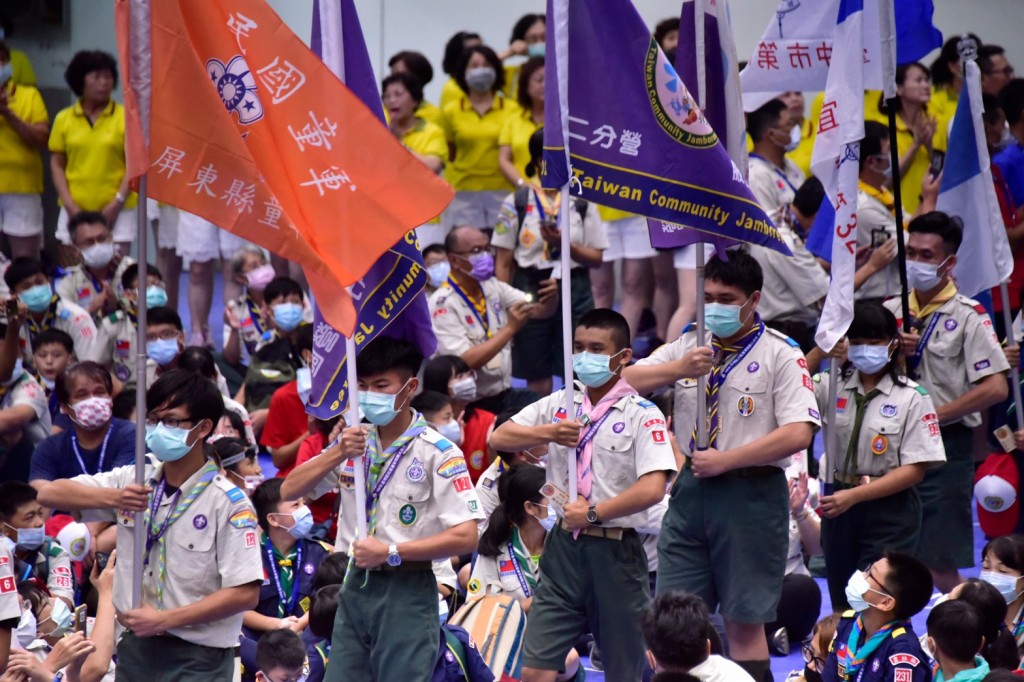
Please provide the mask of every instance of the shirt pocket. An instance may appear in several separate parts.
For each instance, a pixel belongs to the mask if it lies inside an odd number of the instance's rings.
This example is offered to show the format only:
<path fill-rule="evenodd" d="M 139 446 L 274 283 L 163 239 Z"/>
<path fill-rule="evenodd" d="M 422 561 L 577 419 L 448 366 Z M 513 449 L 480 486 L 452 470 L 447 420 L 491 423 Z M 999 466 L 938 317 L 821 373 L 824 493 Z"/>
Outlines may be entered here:
<path fill-rule="evenodd" d="M 173 540 L 167 549 L 168 555 L 167 560 L 168 570 L 172 570 L 183 581 L 178 583 L 185 592 L 194 592 L 199 587 L 209 584 L 210 568 L 216 564 L 214 555 L 216 535 L 215 520 L 202 514 L 191 514 L 186 513 L 174 525 Z"/>
<path fill-rule="evenodd" d="M 593 440 L 593 449 L 591 465 L 594 476 L 603 482 L 617 484 L 635 477 L 635 463 L 633 455 L 634 441 L 633 430 L 621 421 L 615 421 L 615 417 L 610 417 Z M 620 428 L 619 433 L 614 430 Z"/>
<path fill-rule="evenodd" d="M 860 473 L 880 476 L 899 466 L 899 452 L 904 434 L 904 426 L 898 416 L 887 418 L 878 414 L 877 410 L 891 408 L 894 403 L 881 403 L 879 408 L 875 408 L 877 414 L 866 416 L 862 427 L 861 440 L 864 449 L 859 455 L 859 460 L 862 464 Z"/>
<path fill-rule="evenodd" d="M 428 500 L 431 494 L 431 487 L 427 481 L 419 483 L 414 483 L 407 481 L 395 481 L 394 495 L 396 503 L 402 505 L 408 503 L 422 503 Z"/>

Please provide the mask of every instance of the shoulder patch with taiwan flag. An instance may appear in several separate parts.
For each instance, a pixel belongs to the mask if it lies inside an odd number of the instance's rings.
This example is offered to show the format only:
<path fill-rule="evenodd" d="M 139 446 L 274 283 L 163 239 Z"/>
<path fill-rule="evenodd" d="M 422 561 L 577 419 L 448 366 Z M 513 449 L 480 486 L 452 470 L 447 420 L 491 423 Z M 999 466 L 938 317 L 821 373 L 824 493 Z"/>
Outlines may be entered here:
<path fill-rule="evenodd" d="M 504 560 L 499 563 L 499 572 L 501 576 L 515 575 L 515 567 L 512 560 Z"/>
<path fill-rule="evenodd" d="M 557 423 L 565 420 L 567 416 L 567 412 L 565 407 L 559 407 L 556 411 L 552 420 L 552 423 Z"/>
<path fill-rule="evenodd" d="M 443 478 L 450 479 L 467 472 L 466 460 L 462 457 L 453 457 L 441 464 L 438 468 L 436 473 Z"/>
<path fill-rule="evenodd" d="M 910 665 L 911 667 L 915 667 L 920 664 L 920 659 L 909 653 L 899 653 L 889 656 L 888 661 L 893 665 Z"/>

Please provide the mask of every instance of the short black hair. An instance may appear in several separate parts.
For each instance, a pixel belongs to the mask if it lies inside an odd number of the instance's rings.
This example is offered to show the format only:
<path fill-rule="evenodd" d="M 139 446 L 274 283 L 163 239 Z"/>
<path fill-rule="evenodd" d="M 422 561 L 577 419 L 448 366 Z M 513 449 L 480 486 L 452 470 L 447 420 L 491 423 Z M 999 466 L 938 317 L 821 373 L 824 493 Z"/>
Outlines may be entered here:
<path fill-rule="evenodd" d="M 22 481 L 10 480 L 0 484 L 0 519 L 9 519 L 18 513 L 19 508 L 37 499 L 37 492 L 35 488 Z"/>
<path fill-rule="evenodd" d="M 10 290 L 13 292 L 18 285 L 23 281 L 39 273 L 47 274 L 41 261 L 35 258 L 23 256 L 15 259 L 6 270 L 4 274 L 4 280 Z"/>
<path fill-rule="evenodd" d="M 247 443 L 237 438 L 229 437 L 221 437 L 216 440 L 208 444 L 209 450 L 216 459 L 220 468 L 237 473 L 237 465 L 246 459 L 254 459 L 255 455 L 249 452 Z M 243 458 L 226 465 L 225 461 L 243 454 Z M 229 415 L 234 413 L 225 410 L 225 415 Z"/>
<path fill-rule="evenodd" d="M 963 237 L 963 223 L 958 217 L 949 215 L 940 211 L 932 211 L 918 216 L 911 221 L 908 227 L 909 233 L 935 234 L 941 238 L 947 254 L 952 255 L 956 253 L 961 245 Z"/>
<path fill-rule="evenodd" d="M 437 391 L 423 391 L 414 397 L 411 402 L 411 406 L 417 411 L 425 415 L 430 414 L 436 414 L 451 404 L 452 400 L 447 393 L 441 393 Z"/>
<path fill-rule="evenodd" d="M 190 420 L 194 425 L 203 420 L 208 420 L 212 422 L 211 434 L 224 411 L 224 401 L 218 388 L 210 381 L 191 371 L 180 369 L 174 369 L 159 376 L 147 392 L 147 413 L 160 409 L 170 410 L 184 405 L 188 410 Z"/>
<path fill-rule="evenodd" d="M 545 496 L 540 492 L 546 481 L 546 470 L 533 464 L 521 463 L 513 466 L 498 478 L 498 493 L 500 502 L 492 511 L 489 517 L 487 527 L 479 538 L 478 555 L 496 558 L 511 540 L 513 527 L 521 526 L 528 520 L 525 502 L 540 504 Z"/>
<path fill-rule="evenodd" d="M 122 290 L 128 290 L 138 288 L 137 282 L 138 274 L 138 263 L 133 263 L 126 268 L 122 274 L 121 281 Z M 159 280 L 164 281 L 164 278 L 160 270 L 155 266 L 151 264 L 147 264 L 147 276 L 150 275 L 156 276 Z"/>
<path fill-rule="evenodd" d="M 314 332 L 313 325 L 307 324 L 300 324 L 295 333 L 296 333 L 294 345 L 297 352 L 305 350 L 312 352 L 313 346 L 313 340 Z"/>
<path fill-rule="evenodd" d="M 534 57 L 529 59 L 521 65 L 518 78 L 517 101 L 522 109 L 527 112 L 531 111 L 533 106 L 533 102 L 532 98 L 529 94 L 529 81 L 537 71 L 544 68 L 546 60 L 542 57 Z"/>
<path fill-rule="evenodd" d="M 516 409 L 506 409 L 497 414 L 493 423 L 493 430 L 497 430 L 504 423 L 511 420 L 520 411 Z M 508 467 L 512 466 L 515 452 L 509 451 L 495 450 L 496 454 L 505 464 Z"/>
<path fill-rule="evenodd" d="M 864 138 L 861 140 L 860 147 L 859 170 L 863 170 L 868 158 L 872 156 L 881 155 L 884 142 L 890 139 L 888 128 L 883 124 L 876 121 L 866 121 L 864 125 Z"/>
<path fill-rule="evenodd" d="M 216 380 L 217 376 L 217 369 L 215 360 L 212 351 L 208 348 L 201 346 L 189 346 L 180 354 L 178 365 L 179 368 L 191 371 L 209 380 Z"/>
<path fill-rule="evenodd" d="M 984 546 L 981 553 L 982 561 L 990 553 L 1007 567 L 1020 573 L 1024 573 L 1024 536 L 1015 534 L 996 537 L 988 541 Z"/>
<path fill-rule="evenodd" d="M 894 618 L 898 620 L 906 620 L 923 610 L 930 600 L 933 587 L 933 582 L 931 574 L 927 567 L 917 559 L 907 554 L 888 551 L 882 555 L 888 561 L 889 569 L 883 587 L 895 599 Z"/>
<path fill-rule="evenodd" d="M 422 390 L 431 390 L 447 394 L 449 393 L 449 384 L 453 376 L 464 373 L 469 372 L 470 368 L 460 356 L 454 355 L 438 355 L 429 359 L 424 365 Z"/>
<path fill-rule="evenodd" d="M 465 49 L 465 43 L 470 40 L 481 40 L 480 35 L 474 32 L 458 31 L 449 39 L 445 46 L 442 62 L 442 70 L 447 74 L 454 77 L 456 71 Z"/>
<path fill-rule="evenodd" d="M 504 69 L 500 60 L 492 48 L 482 44 L 471 46 L 465 49 L 460 60 L 456 71 L 452 75 L 456 82 L 463 91 L 468 94 L 470 90 L 466 80 L 466 72 L 470 59 L 476 54 L 481 54 L 495 72 L 495 81 L 491 88 L 493 92 L 503 91 L 505 86 L 505 76 Z"/>
<path fill-rule="evenodd" d="M 135 388 L 124 388 L 113 398 L 112 405 L 112 417 L 130 422 L 132 416 L 135 412 L 136 404 L 137 392 Z"/>
<path fill-rule="evenodd" d="M 382 98 L 388 86 L 395 84 L 400 84 L 406 89 L 413 100 L 418 104 L 422 103 L 424 97 L 423 92 L 423 85 L 418 77 L 410 72 L 400 72 L 396 73 L 392 73 L 382 79 L 381 86 L 381 94 Z"/>
<path fill-rule="evenodd" d="M 848 338 L 880 340 L 885 339 L 891 339 L 897 336 L 898 326 L 895 315 L 880 303 L 876 302 L 855 302 L 853 319 L 847 333 Z"/>
<path fill-rule="evenodd" d="M 265 632 L 257 642 L 256 651 L 256 664 L 259 671 L 266 673 L 278 667 L 290 671 L 302 669 L 306 663 L 306 653 L 304 644 L 299 635 L 289 629 L 278 629 Z"/>
<path fill-rule="evenodd" d="M 724 259 L 717 253 L 708 260 L 705 270 L 705 279 L 736 287 L 745 293 L 748 297 L 763 288 L 763 271 L 758 261 L 747 252 L 740 250 L 731 250 L 728 254 L 728 260 Z"/>
<path fill-rule="evenodd" d="M 630 347 L 630 329 L 627 321 L 620 313 L 610 308 L 595 308 L 583 314 L 576 324 L 575 328 L 597 329 L 611 332 L 611 338 L 617 352 Z"/>
<path fill-rule="evenodd" d="M 531 27 L 538 22 L 546 24 L 546 18 L 544 14 L 539 14 L 529 13 L 520 17 L 515 23 L 511 32 L 510 39 L 510 43 L 519 40 L 524 40 L 526 34 Z"/>
<path fill-rule="evenodd" d="M 83 97 L 85 78 L 90 73 L 98 71 L 107 71 L 112 75 L 114 89 L 118 87 L 118 71 L 116 59 L 110 54 L 101 50 L 83 50 L 78 52 L 73 56 L 64 73 L 64 80 L 77 97 Z"/>
<path fill-rule="evenodd" d="M 794 196 L 793 204 L 794 208 L 804 216 L 809 218 L 816 215 L 826 194 L 823 185 L 819 179 L 812 175 L 798 188 Z"/>
<path fill-rule="evenodd" d="M 425 258 L 429 255 L 437 254 L 447 256 L 447 252 L 442 244 L 431 244 L 422 249 L 421 255 Z"/>
<path fill-rule="evenodd" d="M 994 586 L 977 578 L 968 578 L 960 587 L 960 592 L 957 599 L 974 607 L 979 616 L 985 641 L 981 654 L 992 668 L 1016 669 L 1020 661 L 1014 637 L 1004 624 L 1008 609 L 1007 601 Z"/>
<path fill-rule="evenodd" d="M 67 228 L 71 241 L 74 242 L 76 232 L 78 227 L 85 224 L 102 224 L 108 231 L 112 230 L 110 224 L 106 217 L 101 213 L 97 211 L 80 211 L 68 220 L 67 224 Z"/>
<path fill-rule="evenodd" d="M 1010 81 L 999 94 L 999 100 L 1009 125 L 1014 127 L 1024 116 L 1024 79 L 1017 78 Z"/>
<path fill-rule="evenodd" d="M 927 633 L 934 641 L 941 653 L 957 662 L 972 662 L 983 645 L 983 630 L 979 614 L 973 606 L 961 600 L 949 600 L 935 606 L 927 617 Z"/>
<path fill-rule="evenodd" d="M 70 354 L 74 354 L 74 343 L 72 337 L 67 333 L 62 330 L 51 327 L 43 330 L 36 336 L 33 342 L 33 352 L 37 351 L 47 345 L 59 344 Z"/>
<path fill-rule="evenodd" d="M 357 356 L 357 373 L 359 378 L 363 379 L 382 374 L 389 371 L 396 371 L 407 378 L 413 377 L 418 373 L 423 361 L 423 355 L 413 343 L 407 341 L 384 336 L 380 336 L 362 349 Z"/>
<path fill-rule="evenodd" d="M 979 47 L 977 53 L 977 64 L 982 74 L 987 75 L 991 74 L 994 70 L 993 57 L 1005 55 L 1005 49 L 1001 46 L 993 44 L 986 44 Z"/>
<path fill-rule="evenodd" d="M 347 571 L 348 561 L 348 556 L 343 552 L 332 552 L 323 559 L 317 568 L 313 578 L 313 587 L 315 591 L 330 585 L 342 585 Z"/>
<path fill-rule="evenodd" d="M 689 670 L 706 660 L 708 656 L 708 630 L 710 626 L 707 607 L 703 601 L 695 595 L 676 591 L 669 591 L 658 596 L 645 611 L 641 621 L 642 632 L 648 648 L 660 665 Z"/>
<path fill-rule="evenodd" d="M 434 72 L 431 64 L 425 55 L 417 51 L 403 50 L 393 55 L 388 62 L 389 68 L 394 69 L 395 64 L 400 62 L 405 66 L 406 70 L 413 74 L 419 79 L 420 83 L 424 86 L 432 81 Z"/>
<path fill-rule="evenodd" d="M 264 533 L 269 533 L 270 527 L 267 519 L 268 515 L 278 513 L 278 506 L 282 500 L 281 491 L 284 479 L 275 477 L 267 479 L 260 484 L 251 494 L 251 502 L 255 510 L 259 524 Z"/>
<path fill-rule="evenodd" d="M 544 146 L 544 128 L 542 126 L 533 132 L 528 140 L 528 149 L 530 158 L 524 168 L 525 173 L 527 177 L 538 177 L 542 165 Z"/>
<path fill-rule="evenodd" d="M 272 305 L 274 301 L 280 298 L 284 298 L 291 295 L 295 295 L 304 300 L 304 292 L 300 284 L 294 280 L 288 277 L 276 277 L 268 283 L 264 291 L 264 300 L 268 305 Z"/>
<path fill-rule="evenodd" d="M 71 397 L 70 388 L 72 381 L 79 376 L 84 376 L 98 383 L 104 385 L 109 395 L 113 394 L 113 384 L 111 376 L 107 368 L 94 361 L 83 361 L 68 367 L 55 383 L 55 391 L 58 403 L 69 406 Z"/>
<path fill-rule="evenodd" d="M 756 143 L 762 140 L 766 132 L 778 124 L 782 114 L 787 108 L 786 104 L 777 99 L 773 99 L 747 115 L 747 131 L 750 135 L 752 140 Z"/>
<path fill-rule="evenodd" d="M 331 637 L 336 616 L 341 585 L 337 583 L 324 586 L 315 591 L 312 597 L 309 611 L 308 626 L 312 634 L 320 638 L 327 638 Z M 338 555 L 332 554 L 327 559 Z M 345 555 L 339 555 L 346 559 Z"/>
<path fill-rule="evenodd" d="M 664 49 L 662 43 L 665 37 L 670 33 L 674 31 L 679 31 L 680 25 L 680 21 L 679 17 L 669 17 L 657 23 L 653 35 L 655 42 Z"/>
<path fill-rule="evenodd" d="M 171 325 L 179 331 L 184 331 L 183 325 L 180 317 L 177 311 L 170 307 L 166 306 L 162 306 L 149 309 L 147 313 L 147 324 L 150 326 L 161 324 Z"/>

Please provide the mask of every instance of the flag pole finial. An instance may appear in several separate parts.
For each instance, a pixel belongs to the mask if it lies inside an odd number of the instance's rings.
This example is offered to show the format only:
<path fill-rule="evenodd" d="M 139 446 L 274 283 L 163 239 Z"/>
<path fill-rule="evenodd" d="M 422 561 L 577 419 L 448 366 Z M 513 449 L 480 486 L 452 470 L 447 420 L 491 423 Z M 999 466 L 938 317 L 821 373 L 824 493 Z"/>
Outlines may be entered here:
<path fill-rule="evenodd" d="M 972 61 L 976 60 L 978 52 L 978 46 L 977 41 L 968 34 L 963 34 L 957 44 L 958 53 L 961 61 Z"/>

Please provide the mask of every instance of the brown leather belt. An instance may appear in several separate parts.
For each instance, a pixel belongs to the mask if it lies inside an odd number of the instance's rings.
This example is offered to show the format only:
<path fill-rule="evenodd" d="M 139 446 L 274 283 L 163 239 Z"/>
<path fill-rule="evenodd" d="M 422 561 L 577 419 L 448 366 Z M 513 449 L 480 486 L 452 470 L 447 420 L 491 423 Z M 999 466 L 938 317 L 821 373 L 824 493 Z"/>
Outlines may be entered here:
<path fill-rule="evenodd" d="M 592 537 L 603 538 L 617 541 L 621 541 L 629 529 L 611 527 L 589 526 L 579 530 L 579 534 Z M 565 521 L 559 520 L 559 527 L 562 531 L 571 534 L 575 532 L 567 528 L 563 525 Z"/>

